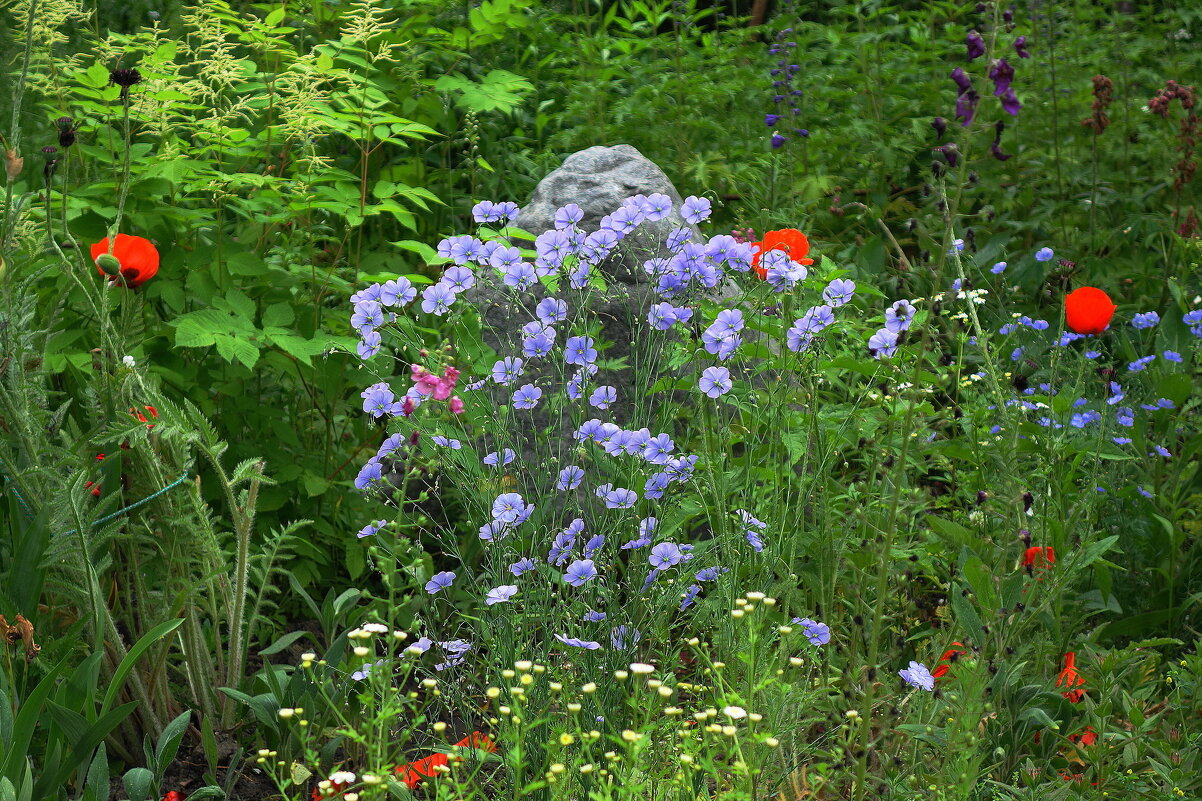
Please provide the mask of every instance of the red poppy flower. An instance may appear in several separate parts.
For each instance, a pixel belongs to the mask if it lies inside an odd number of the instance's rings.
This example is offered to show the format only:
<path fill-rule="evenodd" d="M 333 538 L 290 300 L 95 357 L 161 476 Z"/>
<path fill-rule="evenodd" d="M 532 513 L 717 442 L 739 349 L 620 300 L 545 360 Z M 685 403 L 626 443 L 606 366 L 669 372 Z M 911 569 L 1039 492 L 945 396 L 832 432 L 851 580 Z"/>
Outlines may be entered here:
<path fill-rule="evenodd" d="M 161 801 L 185 801 L 185 797 L 183 793 L 174 790 L 168 792 L 162 799 Z"/>
<path fill-rule="evenodd" d="M 1114 315 L 1116 306 L 1105 292 L 1094 287 L 1085 286 L 1079 288 L 1065 297 L 1066 322 L 1070 330 L 1076 333 L 1097 335 L 1102 333 L 1109 325 Z"/>
<path fill-rule="evenodd" d="M 91 494 L 96 497 L 100 497 L 102 490 L 102 485 L 99 483 L 95 483 L 91 481 L 85 482 L 85 489 L 91 488 Z"/>
<path fill-rule="evenodd" d="M 1072 742 L 1082 746 L 1090 746 L 1097 742 L 1098 737 L 1096 732 L 1090 726 L 1086 726 L 1086 728 L 1079 734 L 1070 735 L 1068 739 Z"/>
<path fill-rule="evenodd" d="M 767 270 L 759 267 L 760 256 L 770 250 L 784 250 L 792 260 L 806 266 L 813 264 L 813 259 L 806 258 L 809 248 L 808 238 L 799 230 L 790 228 L 766 232 L 762 241 L 753 243 L 755 249 L 752 259 L 752 266 L 758 276 L 763 280 L 767 278 Z"/>
<path fill-rule="evenodd" d="M 1086 693 L 1083 689 L 1070 689 L 1085 684 L 1085 680 L 1080 675 L 1075 667 L 1075 652 L 1067 652 L 1064 656 L 1065 666 L 1056 680 L 1056 687 L 1064 687 L 1068 690 L 1061 694 L 1073 704 L 1080 702 Z"/>
<path fill-rule="evenodd" d="M 959 642 L 953 642 L 952 645 L 957 646 L 946 650 L 940 658 L 939 663 L 934 671 L 932 671 L 932 676 L 937 679 L 947 674 L 950 670 L 951 662 L 960 655 L 965 655 L 969 652 L 963 649 L 963 644 Z"/>
<path fill-rule="evenodd" d="M 123 278 L 124 286 L 135 287 L 144 283 L 157 273 L 159 266 L 159 253 L 150 241 L 142 237 L 124 234 L 117 234 L 111 255 L 116 258 L 120 265 L 120 279 L 113 275 L 110 280 L 114 283 L 121 283 Z M 91 253 L 95 261 L 102 255 L 109 253 L 109 239 L 107 238 L 91 246 Z M 102 275 L 108 275 L 98 263 L 97 268 Z"/>
<path fill-rule="evenodd" d="M 449 759 L 447 754 L 437 753 L 414 762 L 397 767 L 394 771 L 410 789 L 415 788 L 423 779 L 435 777 L 438 773 L 437 767 L 448 765 Z M 497 750 L 496 746 L 490 738 L 480 732 L 476 731 L 456 743 L 456 747 L 469 747 L 487 751 L 491 753 Z"/>
<path fill-rule="evenodd" d="M 1028 569 L 1028 572 L 1034 572 L 1035 569 L 1044 570 L 1049 570 L 1056 560 L 1054 549 L 1052 546 L 1033 546 L 1026 549 L 1023 560 L 1023 567 Z"/>

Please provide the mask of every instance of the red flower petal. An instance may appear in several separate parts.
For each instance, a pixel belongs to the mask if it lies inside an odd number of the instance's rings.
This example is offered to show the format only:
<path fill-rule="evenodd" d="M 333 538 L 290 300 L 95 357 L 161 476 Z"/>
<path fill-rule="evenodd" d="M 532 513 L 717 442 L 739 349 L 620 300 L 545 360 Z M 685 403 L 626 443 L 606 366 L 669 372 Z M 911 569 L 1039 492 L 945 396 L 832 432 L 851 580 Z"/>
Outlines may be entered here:
<path fill-rule="evenodd" d="M 763 280 L 767 278 L 767 270 L 759 267 L 760 256 L 770 250 L 784 250 L 792 260 L 806 266 L 811 265 L 814 260 L 806 258 L 809 250 L 808 237 L 798 230 L 790 228 L 766 232 L 762 241 L 752 243 L 755 248 L 752 258 L 752 266 L 758 276 Z"/>
<path fill-rule="evenodd" d="M 1084 286 L 1066 296 L 1065 301 L 1066 322 L 1069 329 L 1075 333 L 1097 335 L 1102 333 L 1109 325 L 1114 315 L 1116 306 L 1105 292 L 1094 287 Z"/>
<path fill-rule="evenodd" d="M 142 237 L 117 233 L 111 254 L 120 262 L 120 271 L 125 284 L 130 287 L 137 287 L 156 275 L 159 267 L 159 252 L 149 240 Z M 94 260 L 109 252 L 109 241 L 107 237 L 91 246 L 91 253 Z M 98 264 L 97 268 L 100 275 L 106 275 Z"/>

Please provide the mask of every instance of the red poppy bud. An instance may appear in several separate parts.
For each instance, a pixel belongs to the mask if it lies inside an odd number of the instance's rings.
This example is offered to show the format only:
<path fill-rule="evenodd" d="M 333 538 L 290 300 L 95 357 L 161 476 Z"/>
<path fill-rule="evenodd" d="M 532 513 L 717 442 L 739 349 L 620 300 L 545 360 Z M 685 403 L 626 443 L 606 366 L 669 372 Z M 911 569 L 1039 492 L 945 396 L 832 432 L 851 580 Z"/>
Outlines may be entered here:
<path fill-rule="evenodd" d="M 124 234 L 117 234 L 110 256 L 116 259 L 119 265 L 120 276 L 125 286 L 135 287 L 144 283 L 155 275 L 159 267 L 159 253 L 150 241 L 142 237 Z M 98 270 L 103 276 L 111 274 L 104 268 L 106 264 L 111 267 L 111 259 L 100 259 L 110 253 L 109 238 L 105 239 L 91 246 L 91 255 L 97 264 Z M 119 283 L 116 276 L 112 276 L 113 283 Z"/>
<path fill-rule="evenodd" d="M 1102 333 L 1109 325 L 1114 315 L 1116 306 L 1105 292 L 1094 287 L 1079 288 L 1065 297 L 1065 309 L 1068 328 L 1075 333 L 1097 335 Z"/>

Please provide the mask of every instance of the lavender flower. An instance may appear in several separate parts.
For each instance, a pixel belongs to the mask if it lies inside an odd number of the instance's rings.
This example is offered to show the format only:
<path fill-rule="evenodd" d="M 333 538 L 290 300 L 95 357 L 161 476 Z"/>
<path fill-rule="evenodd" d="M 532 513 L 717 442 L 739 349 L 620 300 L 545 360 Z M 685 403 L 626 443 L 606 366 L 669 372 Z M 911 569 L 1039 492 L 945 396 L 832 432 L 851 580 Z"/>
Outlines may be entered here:
<path fill-rule="evenodd" d="M 426 584 L 425 588 L 428 593 L 435 594 L 451 586 L 456 577 L 455 572 L 446 571 L 435 574 Z"/>
<path fill-rule="evenodd" d="M 868 346 L 870 353 L 877 359 L 891 358 L 896 353 L 898 341 L 898 333 L 892 331 L 887 328 L 882 328 L 873 334 L 869 339 Z"/>
<path fill-rule="evenodd" d="M 503 585 L 492 589 L 488 593 L 486 599 L 486 604 L 490 606 L 499 603 L 509 601 L 518 591 L 517 585 Z"/>
<path fill-rule="evenodd" d="M 542 389 L 532 384 L 525 384 L 512 395 L 512 403 L 514 408 L 524 410 L 532 409 L 536 407 L 543 393 Z"/>
<path fill-rule="evenodd" d="M 699 387 L 708 397 L 715 399 L 730 391 L 733 385 L 729 370 L 723 367 L 709 367 L 704 370 L 699 381 Z"/>
<path fill-rule="evenodd" d="M 934 687 L 934 678 L 925 666 L 915 661 L 911 661 L 908 668 L 899 670 L 898 673 L 906 683 L 913 687 L 929 691 L 933 691 Z"/>
<path fill-rule="evenodd" d="M 562 643 L 569 646 L 579 648 L 590 650 L 596 650 L 601 648 L 600 643 L 593 641 L 589 641 L 567 636 L 560 634 L 554 636 Z"/>
<path fill-rule="evenodd" d="M 825 624 L 806 618 L 793 618 L 792 623 L 803 626 L 803 632 L 812 645 L 817 646 L 828 644 L 831 638 L 830 628 Z"/>
<path fill-rule="evenodd" d="M 578 560 L 569 565 L 563 576 L 564 581 L 572 586 L 579 587 L 597 576 L 597 572 L 593 560 L 588 559 L 584 560 Z"/>

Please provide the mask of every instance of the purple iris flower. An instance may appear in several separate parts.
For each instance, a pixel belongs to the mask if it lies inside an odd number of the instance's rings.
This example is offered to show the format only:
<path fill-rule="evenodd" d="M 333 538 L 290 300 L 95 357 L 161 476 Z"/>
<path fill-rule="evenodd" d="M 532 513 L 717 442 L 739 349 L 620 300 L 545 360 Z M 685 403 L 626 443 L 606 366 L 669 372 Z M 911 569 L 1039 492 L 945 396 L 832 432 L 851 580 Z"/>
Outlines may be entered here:
<path fill-rule="evenodd" d="M 608 409 L 616 400 L 617 393 L 616 388 L 609 386 L 600 386 L 593 391 L 589 399 L 589 404 L 600 409 Z"/>
<path fill-rule="evenodd" d="M 907 300 L 899 300 L 886 310 L 885 317 L 885 327 L 890 331 L 897 334 L 908 329 L 916 313 L 915 307 Z"/>
<path fill-rule="evenodd" d="M 566 302 L 558 299 L 548 297 L 540 301 L 536 308 L 536 314 L 539 320 L 545 324 L 549 325 L 566 320 L 568 313 L 568 308 Z"/>

